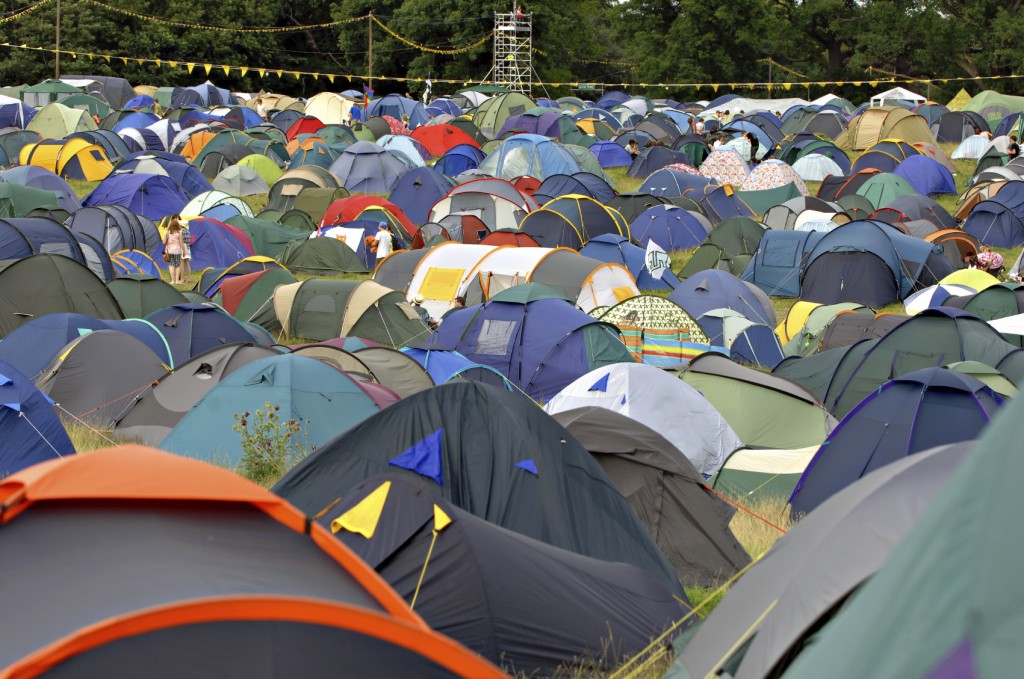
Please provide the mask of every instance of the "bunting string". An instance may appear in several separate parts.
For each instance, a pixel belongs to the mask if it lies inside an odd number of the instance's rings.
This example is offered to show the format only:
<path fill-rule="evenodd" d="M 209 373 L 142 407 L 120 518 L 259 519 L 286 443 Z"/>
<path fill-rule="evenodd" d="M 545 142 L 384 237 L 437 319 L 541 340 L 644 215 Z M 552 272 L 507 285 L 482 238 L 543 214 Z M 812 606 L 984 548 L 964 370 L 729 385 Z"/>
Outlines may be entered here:
<path fill-rule="evenodd" d="M 177 27 L 229 33 L 254 34 L 264 34 L 298 32 L 331 28 L 351 24 L 366 19 L 368 15 L 323 23 L 304 25 L 280 27 L 247 27 L 212 25 L 204 23 L 178 21 L 132 11 L 104 3 L 97 0 L 82 0 L 85 2 L 99 8 L 143 21 Z M 43 0 L 48 2 L 53 0 Z"/>
<path fill-rule="evenodd" d="M 5 24 L 13 22 L 38 10 L 44 6 L 52 3 L 55 0 L 40 0 L 40 1 L 23 9 L 17 11 L 0 19 L 0 24 Z"/>
<path fill-rule="evenodd" d="M 467 52 L 479 47 L 489 42 L 492 37 L 492 33 L 488 33 L 478 40 L 466 46 L 452 49 L 442 49 L 430 47 L 418 44 L 400 35 L 387 26 L 375 16 L 371 14 L 370 16 L 374 23 L 392 37 L 407 45 L 422 51 L 434 54 L 451 55 L 459 54 Z"/>

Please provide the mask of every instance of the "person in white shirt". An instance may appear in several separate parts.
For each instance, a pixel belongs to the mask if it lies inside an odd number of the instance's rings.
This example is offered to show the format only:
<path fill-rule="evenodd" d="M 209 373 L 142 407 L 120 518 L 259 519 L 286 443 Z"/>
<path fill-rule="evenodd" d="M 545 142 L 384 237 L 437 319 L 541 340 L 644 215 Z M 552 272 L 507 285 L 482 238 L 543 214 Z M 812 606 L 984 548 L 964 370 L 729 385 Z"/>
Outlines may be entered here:
<path fill-rule="evenodd" d="M 376 245 L 376 259 L 378 262 L 390 255 L 393 249 L 393 236 L 389 230 L 386 222 L 380 222 L 378 226 L 378 231 L 372 240 Z"/>

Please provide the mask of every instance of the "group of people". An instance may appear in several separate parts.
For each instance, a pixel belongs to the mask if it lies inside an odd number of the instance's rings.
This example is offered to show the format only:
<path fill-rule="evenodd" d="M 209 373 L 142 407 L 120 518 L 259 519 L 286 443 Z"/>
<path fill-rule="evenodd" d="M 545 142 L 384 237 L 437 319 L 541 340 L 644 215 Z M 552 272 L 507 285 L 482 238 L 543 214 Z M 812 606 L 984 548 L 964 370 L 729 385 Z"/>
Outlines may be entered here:
<path fill-rule="evenodd" d="M 169 281 L 172 285 L 189 283 L 191 276 L 190 262 L 191 258 L 191 235 L 186 221 L 182 222 L 179 214 L 174 214 L 170 219 L 166 232 L 163 238 L 164 252 L 164 258 L 168 265 Z"/>

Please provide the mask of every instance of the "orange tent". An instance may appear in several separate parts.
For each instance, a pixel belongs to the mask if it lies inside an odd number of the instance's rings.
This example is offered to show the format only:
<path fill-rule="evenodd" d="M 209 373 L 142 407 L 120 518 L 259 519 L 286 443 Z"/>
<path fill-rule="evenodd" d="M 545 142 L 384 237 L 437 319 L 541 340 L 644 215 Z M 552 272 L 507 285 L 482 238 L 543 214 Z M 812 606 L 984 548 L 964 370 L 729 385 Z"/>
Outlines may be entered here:
<path fill-rule="evenodd" d="M 180 152 L 182 156 L 191 162 L 196 158 L 208 142 L 216 135 L 215 131 L 204 130 L 191 135 Z"/>
<path fill-rule="evenodd" d="M 480 148 L 479 144 L 466 132 L 456 127 L 446 124 L 418 126 L 411 134 L 412 138 L 418 141 L 434 156 L 441 156 L 456 145 L 467 144 L 476 148 Z"/>
<path fill-rule="evenodd" d="M 85 665 L 104 675 L 178 676 L 192 663 L 215 669 L 246 661 L 301 667 L 302 658 L 344 655 L 361 667 L 367 654 L 377 659 L 376 676 L 386 676 L 390 656 L 401 658 L 402 674 L 416 674 L 421 665 L 439 665 L 456 676 L 502 676 L 497 670 L 457 644 L 432 631 L 378 575 L 336 539 L 278 496 L 224 469 L 134 444 L 38 464 L 0 481 L 0 553 L 6 576 L 0 583 L 0 605 L 19 614 L 17 629 L 0 637 L 0 677 L 34 676 L 65 663 L 69 676 Z M 239 637 L 251 638 L 253 644 L 239 644 Z M 190 639 L 184 654 L 179 639 Z M 322 670 L 337 672 L 337 663 Z M 140 672 L 139 663 L 154 665 Z"/>

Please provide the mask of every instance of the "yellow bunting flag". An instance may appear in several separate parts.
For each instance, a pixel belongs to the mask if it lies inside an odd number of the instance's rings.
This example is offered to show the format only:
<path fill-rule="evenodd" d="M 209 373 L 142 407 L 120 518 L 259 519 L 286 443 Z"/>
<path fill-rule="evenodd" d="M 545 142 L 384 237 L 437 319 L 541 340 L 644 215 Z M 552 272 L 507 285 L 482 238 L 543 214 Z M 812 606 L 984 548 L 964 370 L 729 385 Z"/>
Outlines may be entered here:
<path fill-rule="evenodd" d="M 214 65 L 210 64 L 203 64 L 203 67 L 205 71 L 206 75 L 209 75 Z"/>
<path fill-rule="evenodd" d="M 436 503 L 433 508 L 434 512 L 434 530 L 439 532 L 452 523 L 451 519 Z"/>
<path fill-rule="evenodd" d="M 231 67 L 229 66 L 221 66 L 221 68 L 225 76 L 229 76 L 230 75 Z"/>
<path fill-rule="evenodd" d="M 248 71 L 248 67 L 242 66 L 244 67 L 239 67 L 240 74 L 243 78 L 244 77 Z"/>
<path fill-rule="evenodd" d="M 178 66 L 178 62 L 176 61 L 167 61 L 168 66 L 172 68 L 176 68 Z"/>
<path fill-rule="evenodd" d="M 266 69 L 261 68 L 256 70 L 261 78 L 265 77 L 266 71 Z"/>
<path fill-rule="evenodd" d="M 391 481 L 386 481 L 364 498 L 361 502 L 332 521 L 330 530 L 335 534 L 344 529 L 344 530 L 362 535 L 368 539 L 373 537 L 390 489 Z"/>
<path fill-rule="evenodd" d="M 187 62 L 186 64 L 186 68 L 188 73 L 191 74 L 193 70 L 196 65 L 195 63 L 191 63 Z"/>

